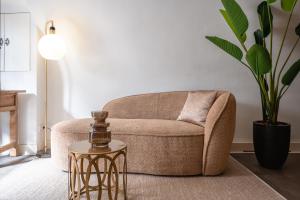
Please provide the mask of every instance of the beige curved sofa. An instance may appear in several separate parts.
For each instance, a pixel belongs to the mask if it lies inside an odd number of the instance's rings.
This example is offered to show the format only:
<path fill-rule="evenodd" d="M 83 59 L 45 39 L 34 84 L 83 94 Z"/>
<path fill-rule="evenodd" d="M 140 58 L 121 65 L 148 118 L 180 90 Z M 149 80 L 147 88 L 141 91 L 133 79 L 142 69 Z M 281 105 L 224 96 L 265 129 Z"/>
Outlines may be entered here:
<path fill-rule="evenodd" d="M 216 100 L 209 111 L 206 122 L 204 127 L 176 120 L 182 109 L 187 97 L 188 92 L 169 92 L 146 94 L 125 97 L 111 101 L 105 105 L 103 109 L 109 112 L 109 116 L 110 128 L 112 132 L 112 137 L 124 141 L 128 147 L 128 172 L 141 173 L 160 175 L 217 175 L 223 172 L 226 167 L 234 134 L 235 126 L 236 105 L 234 96 L 228 92 L 218 91 Z M 92 120 L 88 118 L 86 119 L 77 119 L 60 122 L 52 128 L 51 141 L 51 150 L 52 158 L 61 169 L 67 170 L 67 162 L 68 146 L 73 143 L 88 138 L 88 128 Z"/>

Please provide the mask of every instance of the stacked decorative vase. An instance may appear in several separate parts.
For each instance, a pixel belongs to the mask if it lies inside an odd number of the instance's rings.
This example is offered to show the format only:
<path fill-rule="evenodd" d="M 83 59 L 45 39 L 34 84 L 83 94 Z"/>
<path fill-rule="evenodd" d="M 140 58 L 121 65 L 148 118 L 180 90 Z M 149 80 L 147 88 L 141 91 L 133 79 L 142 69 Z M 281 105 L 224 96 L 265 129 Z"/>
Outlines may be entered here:
<path fill-rule="evenodd" d="M 104 111 L 99 111 L 101 112 L 92 112 L 91 114 L 94 120 L 94 123 L 90 124 L 91 128 L 89 134 L 89 141 L 92 145 L 92 147 L 107 147 L 108 145 L 111 141 L 111 131 L 108 130 L 109 124 L 110 123 L 106 123 L 106 119 L 108 116 L 108 112 Z"/>

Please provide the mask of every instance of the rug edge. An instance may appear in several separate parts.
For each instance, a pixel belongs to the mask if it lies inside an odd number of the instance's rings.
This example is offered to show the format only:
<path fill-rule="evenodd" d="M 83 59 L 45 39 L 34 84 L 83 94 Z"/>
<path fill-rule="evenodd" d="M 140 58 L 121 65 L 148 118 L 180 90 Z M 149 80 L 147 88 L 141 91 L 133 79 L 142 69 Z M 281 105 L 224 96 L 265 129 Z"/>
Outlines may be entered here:
<path fill-rule="evenodd" d="M 244 169 L 254 176 L 261 182 L 274 192 L 278 194 L 278 197 L 279 195 L 282 199 L 287 200 L 287 198 L 286 198 L 280 193 L 267 183 L 261 178 L 253 172 L 240 162 L 234 158 L 234 157 L 230 155 L 231 160 L 232 160 L 239 165 Z"/>

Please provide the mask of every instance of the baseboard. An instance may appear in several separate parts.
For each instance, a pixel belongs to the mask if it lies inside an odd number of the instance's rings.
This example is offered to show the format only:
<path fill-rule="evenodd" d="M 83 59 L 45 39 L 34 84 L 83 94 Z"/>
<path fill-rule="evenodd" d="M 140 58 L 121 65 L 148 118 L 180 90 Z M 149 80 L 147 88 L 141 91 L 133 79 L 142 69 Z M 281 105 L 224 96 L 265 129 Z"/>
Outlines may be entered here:
<path fill-rule="evenodd" d="M 254 150 L 253 143 L 247 142 L 235 142 L 232 144 L 231 151 L 233 153 L 250 153 L 254 152 Z M 18 149 L 19 155 L 35 155 L 37 152 L 37 145 L 35 144 L 20 144 L 22 145 L 18 145 Z M 300 153 L 300 142 L 294 142 L 290 144 L 290 152 L 293 153 Z"/>
<path fill-rule="evenodd" d="M 254 152 L 254 148 L 253 143 L 241 143 L 235 142 L 232 144 L 231 151 L 233 153 L 250 153 Z M 294 142 L 290 144 L 290 153 L 300 153 L 300 142 Z"/>

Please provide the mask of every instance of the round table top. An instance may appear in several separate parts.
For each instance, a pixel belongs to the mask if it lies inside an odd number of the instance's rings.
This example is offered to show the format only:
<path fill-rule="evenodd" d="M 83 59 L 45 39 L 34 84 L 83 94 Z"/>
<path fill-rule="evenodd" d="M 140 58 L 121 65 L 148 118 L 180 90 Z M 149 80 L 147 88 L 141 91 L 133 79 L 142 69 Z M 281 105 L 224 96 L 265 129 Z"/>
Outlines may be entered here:
<path fill-rule="evenodd" d="M 119 140 L 111 140 L 111 141 L 107 147 L 92 147 L 92 144 L 87 141 L 89 140 L 85 140 L 73 144 L 69 146 L 68 151 L 69 149 L 69 153 L 87 154 L 98 155 L 109 154 L 118 152 L 125 149 L 127 147 L 125 143 Z"/>

